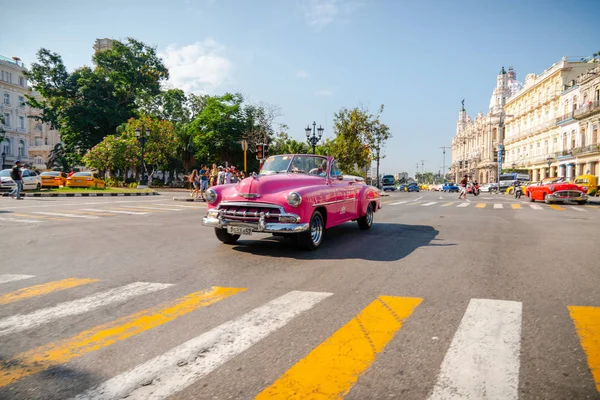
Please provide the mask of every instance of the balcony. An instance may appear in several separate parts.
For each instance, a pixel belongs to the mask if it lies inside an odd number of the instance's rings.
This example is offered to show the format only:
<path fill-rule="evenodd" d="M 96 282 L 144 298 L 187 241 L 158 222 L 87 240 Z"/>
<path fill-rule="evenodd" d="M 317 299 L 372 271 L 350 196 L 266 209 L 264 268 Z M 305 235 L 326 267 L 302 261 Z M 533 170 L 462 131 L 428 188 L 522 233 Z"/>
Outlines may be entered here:
<path fill-rule="evenodd" d="M 568 121 L 573 119 L 575 111 L 572 111 L 568 113 L 563 115 L 556 118 L 556 125 L 561 125 L 562 122 Z"/>
<path fill-rule="evenodd" d="M 53 148 L 53 146 L 49 145 L 30 145 L 29 147 L 29 151 L 51 151 Z"/>
<path fill-rule="evenodd" d="M 595 154 L 599 154 L 600 152 L 600 145 L 598 144 L 593 144 L 591 145 L 583 146 L 575 148 L 572 151 L 573 156 L 577 156 Z"/>
<path fill-rule="evenodd" d="M 563 158 L 568 158 L 573 157 L 573 155 L 572 150 L 562 150 L 564 151 L 555 152 L 554 157 L 558 159 Z"/>
<path fill-rule="evenodd" d="M 600 100 L 597 100 L 593 102 L 589 102 L 588 104 L 582 105 L 576 110 L 574 114 L 574 118 L 579 120 L 595 114 L 600 112 Z"/>

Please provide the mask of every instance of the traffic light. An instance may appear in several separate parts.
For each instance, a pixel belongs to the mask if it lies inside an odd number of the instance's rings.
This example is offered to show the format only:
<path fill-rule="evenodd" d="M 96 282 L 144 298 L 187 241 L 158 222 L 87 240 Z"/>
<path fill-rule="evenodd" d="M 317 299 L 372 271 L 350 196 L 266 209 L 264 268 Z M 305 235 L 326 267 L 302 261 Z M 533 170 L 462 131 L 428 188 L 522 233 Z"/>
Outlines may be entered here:
<path fill-rule="evenodd" d="M 257 144 L 256 147 L 256 158 L 259 160 L 263 159 L 263 144 Z"/>
<path fill-rule="evenodd" d="M 494 162 L 498 162 L 498 151 L 495 150 L 494 152 L 493 161 Z"/>
<path fill-rule="evenodd" d="M 269 144 L 265 143 L 263 146 L 263 159 L 269 158 L 268 157 Z"/>

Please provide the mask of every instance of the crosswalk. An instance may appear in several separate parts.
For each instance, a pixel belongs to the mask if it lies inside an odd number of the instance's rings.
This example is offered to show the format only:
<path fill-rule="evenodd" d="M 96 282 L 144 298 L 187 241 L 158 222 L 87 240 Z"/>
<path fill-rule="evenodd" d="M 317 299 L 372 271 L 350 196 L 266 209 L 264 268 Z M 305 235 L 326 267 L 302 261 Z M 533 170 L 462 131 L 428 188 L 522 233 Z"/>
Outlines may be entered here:
<path fill-rule="evenodd" d="M 384 206 L 390 206 L 394 207 L 398 206 L 411 207 L 409 206 L 428 207 L 444 207 L 467 208 L 503 210 L 525 210 L 542 211 L 546 210 L 563 211 L 572 211 L 578 213 L 594 212 L 600 211 L 600 207 L 591 205 L 582 206 L 578 205 L 561 205 L 553 204 L 549 205 L 543 204 L 517 203 L 497 203 L 462 201 L 451 202 L 443 201 L 430 201 L 426 202 L 418 201 L 399 201 L 383 203 Z"/>
<path fill-rule="evenodd" d="M 152 214 L 163 214 L 194 210 L 205 210 L 205 204 L 191 205 L 185 205 L 162 203 L 149 203 L 151 202 L 131 204 L 133 202 L 121 202 L 121 204 L 110 204 L 93 207 L 75 208 L 65 208 L 57 207 L 51 210 L 47 209 L 22 209 L 8 210 L 0 214 L 0 226 L 29 224 L 30 225 L 37 225 L 52 221 L 91 221 L 100 220 L 106 218 L 122 216 L 146 216 Z"/>
<path fill-rule="evenodd" d="M 72 393 L 74 399 L 165 399 L 185 389 L 288 325 L 301 315 L 309 315 L 314 308 L 327 306 L 334 293 L 293 290 L 271 299 L 255 308 L 181 343 L 128 369 L 113 365 L 114 374 L 105 381 L 83 389 L 79 394 Z M 285 366 L 278 377 L 252 394 L 257 399 L 339 399 L 346 395 L 392 341 L 402 340 L 398 333 L 415 318 L 424 318 L 415 314 L 427 299 L 392 295 L 377 296 L 348 321 L 332 328 L 336 330 L 322 342 Z M 521 302 L 512 300 L 470 299 L 439 368 L 436 382 L 429 391 L 429 400 L 457 398 L 518 399 L 524 307 Z M 3 349 L 4 359 L 0 359 L 0 391 L 32 376 L 42 374 L 60 366 L 134 337 L 206 307 L 217 307 L 220 302 L 235 303 L 241 294 L 253 289 L 214 286 L 199 290 L 144 310 L 129 309 L 130 314 L 93 327 L 84 327 L 81 332 L 14 354 L 7 354 L 8 349 Z M 127 309 L 130 300 L 173 288 L 171 283 L 134 282 L 104 290 L 81 298 L 72 299 L 32 311 L 26 306 L 29 299 L 61 291 L 69 296 L 70 290 L 79 286 L 98 284 L 99 279 L 78 277 L 40 283 L 0 294 L 0 305 L 12 304 L 11 311 L 22 305 L 28 312 L 14 314 L 0 319 L 0 340 L 14 334 L 28 340 L 27 333 L 43 325 L 59 326 L 60 321 L 66 318 L 98 311 L 109 306 L 119 305 L 120 310 Z M 583 350 L 590 373 L 589 380 L 600 391 L 600 305 L 567 305 L 573 330 Z M 20 286 L 36 279 L 34 275 L 0 274 L 0 285 Z M 160 329 L 158 335 L 168 335 L 168 330 Z"/>

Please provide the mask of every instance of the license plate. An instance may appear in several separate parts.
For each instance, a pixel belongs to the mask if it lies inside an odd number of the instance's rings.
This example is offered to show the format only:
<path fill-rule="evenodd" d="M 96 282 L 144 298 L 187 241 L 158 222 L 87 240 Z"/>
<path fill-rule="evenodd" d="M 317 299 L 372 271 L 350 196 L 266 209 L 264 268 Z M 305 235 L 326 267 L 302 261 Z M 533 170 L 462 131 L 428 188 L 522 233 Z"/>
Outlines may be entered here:
<path fill-rule="evenodd" d="M 228 233 L 234 235 L 252 235 L 252 228 L 245 227 L 241 227 L 229 226 L 227 228 Z"/>

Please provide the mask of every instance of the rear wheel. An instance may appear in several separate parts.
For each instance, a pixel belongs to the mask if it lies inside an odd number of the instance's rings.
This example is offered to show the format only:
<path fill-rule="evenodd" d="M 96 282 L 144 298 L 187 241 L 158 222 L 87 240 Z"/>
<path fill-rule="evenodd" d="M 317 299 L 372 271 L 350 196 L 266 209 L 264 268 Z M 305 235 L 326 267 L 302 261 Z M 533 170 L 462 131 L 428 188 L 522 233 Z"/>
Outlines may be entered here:
<path fill-rule="evenodd" d="M 514 193 L 514 189 L 509 189 L 507 193 L 507 194 L 512 195 Z"/>
<path fill-rule="evenodd" d="M 365 215 L 357 219 L 358 225 L 361 230 L 366 230 L 370 229 L 373 223 L 374 211 L 373 207 L 373 203 L 369 203 Z"/>
<path fill-rule="evenodd" d="M 240 235 L 233 235 L 228 233 L 226 229 L 219 228 L 215 228 L 215 233 L 218 239 L 222 242 L 226 244 L 233 244 L 239 239 Z"/>
<path fill-rule="evenodd" d="M 41 183 L 37 183 L 36 188 L 36 190 L 40 190 L 42 187 Z"/>
<path fill-rule="evenodd" d="M 325 228 L 325 221 L 320 211 L 315 210 L 312 215 L 309 225 L 309 229 L 305 232 L 302 232 L 297 235 L 297 244 L 299 248 L 309 250 L 314 250 L 318 248 L 321 244 L 323 239 Z"/>

